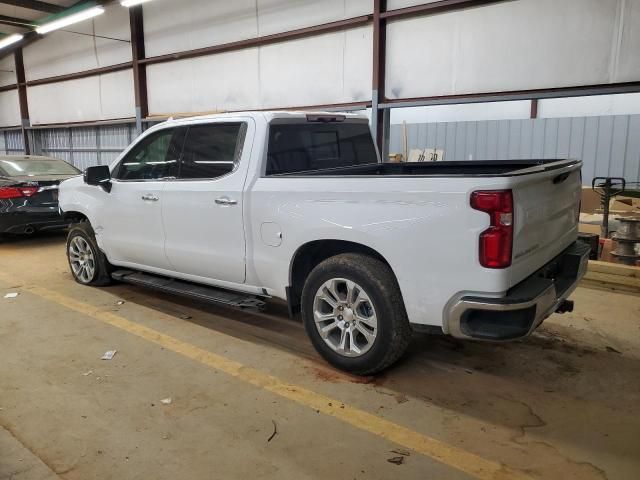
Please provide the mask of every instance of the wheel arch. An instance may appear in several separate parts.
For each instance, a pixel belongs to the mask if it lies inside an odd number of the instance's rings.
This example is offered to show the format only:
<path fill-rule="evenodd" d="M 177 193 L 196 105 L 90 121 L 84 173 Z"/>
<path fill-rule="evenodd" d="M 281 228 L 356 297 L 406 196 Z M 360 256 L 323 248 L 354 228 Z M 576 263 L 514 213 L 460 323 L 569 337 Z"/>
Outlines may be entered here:
<path fill-rule="evenodd" d="M 320 263 L 328 258 L 341 254 L 348 253 L 358 253 L 367 255 L 377 259 L 389 266 L 396 280 L 398 280 L 392 267 L 385 257 L 376 250 L 366 245 L 359 243 L 345 240 L 331 239 L 322 239 L 308 242 L 300 246 L 295 252 L 292 258 L 289 269 L 289 285 L 286 289 L 287 302 L 290 316 L 294 315 L 300 311 L 302 291 L 305 281 L 312 270 Z"/>
<path fill-rule="evenodd" d="M 91 223 L 87 215 L 79 211 L 68 211 L 63 212 L 65 220 L 71 221 L 69 222 L 71 223 L 77 223 L 86 222 L 84 221 Z"/>

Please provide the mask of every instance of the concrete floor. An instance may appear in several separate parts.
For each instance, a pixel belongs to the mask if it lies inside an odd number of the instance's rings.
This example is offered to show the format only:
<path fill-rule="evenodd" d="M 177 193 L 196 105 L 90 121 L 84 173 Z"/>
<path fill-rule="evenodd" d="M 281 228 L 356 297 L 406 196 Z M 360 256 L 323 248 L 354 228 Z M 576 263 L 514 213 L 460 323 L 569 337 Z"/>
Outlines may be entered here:
<path fill-rule="evenodd" d="M 256 478 L 415 479 L 524 478 L 555 479 L 640 479 L 640 296 L 581 288 L 574 295 L 576 312 L 550 318 L 530 340 L 500 345 L 464 342 L 442 337 L 416 336 L 409 355 L 395 368 L 376 378 L 356 378 L 335 371 L 321 361 L 311 347 L 299 322 L 288 320 L 282 304 L 272 303 L 265 314 L 246 313 L 193 302 L 126 285 L 97 289 L 79 286 L 70 277 L 64 254 L 64 235 L 54 234 L 0 244 L 0 479 L 237 479 Z M 99 360 L 103 352 L 116 348 L 118 352 L 112 361 Z M 7 292 L 19 292 L 16 299 L 2 299 Z M 400 466 L 387 461 L 395 456 L 404 459 Z"/>

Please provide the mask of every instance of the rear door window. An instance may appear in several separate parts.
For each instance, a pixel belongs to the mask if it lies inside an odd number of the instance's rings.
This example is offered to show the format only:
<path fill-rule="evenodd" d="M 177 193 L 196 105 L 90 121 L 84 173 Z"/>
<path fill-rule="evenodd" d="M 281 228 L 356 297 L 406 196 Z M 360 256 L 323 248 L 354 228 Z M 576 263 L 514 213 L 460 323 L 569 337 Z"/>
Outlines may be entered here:
<path fill-rule="evenodd" d="M 184 146 L 180 164 L 179 179 L 214 179 L 225 175 L 233 171 L 241 155 L 246 128 L 245 123 L 213 123 L 191 126 L 188 131 Z"/>
<path fill-rule="evenodd" d="M 282 174 L 349 166 L 377 163 L 377 156 L 368 124 L 361 122 L 333 122 L 329 123 L 311 123 L 271 124 L 269 131 L 269 140 L 266 175 Z"/>

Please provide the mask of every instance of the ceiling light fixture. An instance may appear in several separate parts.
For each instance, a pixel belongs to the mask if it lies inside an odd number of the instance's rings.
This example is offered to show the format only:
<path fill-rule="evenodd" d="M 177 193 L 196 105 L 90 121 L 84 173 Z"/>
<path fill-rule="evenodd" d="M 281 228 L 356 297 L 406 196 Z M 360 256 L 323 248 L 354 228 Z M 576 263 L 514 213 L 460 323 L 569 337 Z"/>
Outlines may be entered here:
<path fill-rule="evenodd" d="M 120 4 L 125 7 L 131 7 L 136 6 L 150 1 L 152 0 L 120 0 Z"/>
<path fill-rule="evenodd" d="M 105 12 L 104 7 L 97 6 L 73 14 L 56 19 L 39 26 L 35 30 L 37 33 L 42 35 L 50 32 L 97 16 Z"/>
<path fill-rule="evenodd" d="M 1 38 L 0 41 L 0 49 L 4 48 L 19 41 L 23 39 L 23 35 L 21 34 L 13 34 L 8 36 Z"/>

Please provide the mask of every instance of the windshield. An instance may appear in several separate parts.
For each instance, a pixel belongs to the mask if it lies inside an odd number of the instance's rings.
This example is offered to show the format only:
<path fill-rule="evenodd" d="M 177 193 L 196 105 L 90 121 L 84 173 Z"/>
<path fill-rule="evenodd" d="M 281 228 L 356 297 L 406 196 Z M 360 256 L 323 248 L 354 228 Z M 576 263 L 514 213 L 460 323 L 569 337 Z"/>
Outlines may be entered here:
<path fill-rule="evenodd" d="M 32 159 L 18 158 L 14 159 L 0 158 L 0 175 L 9 177 L 20 176 L 72 175 L 80 174 L 80 171 L 71 165 L 61 160 L 55 159 Z"/>

